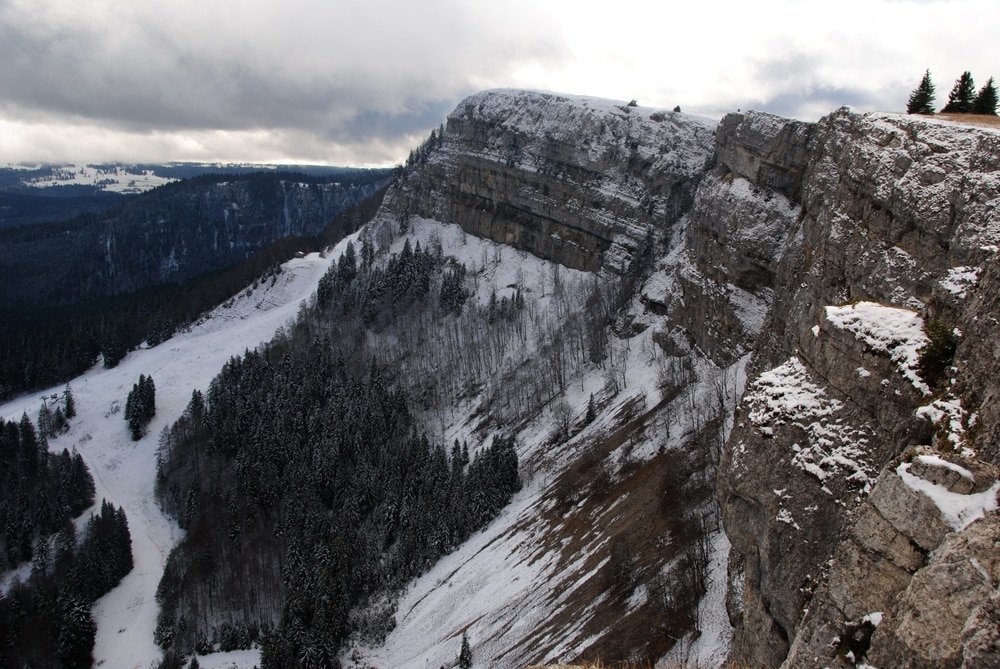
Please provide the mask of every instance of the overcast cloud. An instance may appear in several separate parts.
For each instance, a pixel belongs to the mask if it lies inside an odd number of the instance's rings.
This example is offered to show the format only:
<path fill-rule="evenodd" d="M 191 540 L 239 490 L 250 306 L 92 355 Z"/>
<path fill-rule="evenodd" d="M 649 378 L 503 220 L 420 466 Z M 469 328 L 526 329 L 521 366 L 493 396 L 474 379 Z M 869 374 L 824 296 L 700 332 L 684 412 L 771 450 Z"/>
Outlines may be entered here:
<path fill-rule="evenodd" d="M 0 163 L 24 161 L 158 161 L 177 160 L 270 161 L 376 165 L 396 163 L 467 94 L 488 87 L 515 86 L 608 97 L 714 115 L 739 108 L 755 108 L 811 120 L 845 103 L 860 109 L 900 110 L 926 67 L 931 69 L 942 105 L 957 75 L 968 68 L 979 86 L 991 75 L 1000 76 L 1000 4 L 996 0 L 820 2 L 785 0 L 745 2 L 633 2 L 425 0 L 147 1 L 141 0 L 0 0 Z"/>

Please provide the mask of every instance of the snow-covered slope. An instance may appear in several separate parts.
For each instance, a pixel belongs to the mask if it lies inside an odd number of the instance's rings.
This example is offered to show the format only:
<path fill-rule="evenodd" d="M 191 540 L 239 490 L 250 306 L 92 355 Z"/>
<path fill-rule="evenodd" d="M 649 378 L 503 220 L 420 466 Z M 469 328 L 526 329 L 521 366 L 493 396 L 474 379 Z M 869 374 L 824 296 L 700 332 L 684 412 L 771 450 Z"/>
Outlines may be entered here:
<path fill-rule="evenodd" d="M 161 656 L 152 639 L 157 613 L 155 594 L 167 555 L 180 536 L 177 524 L 162 514 L 154 498 L 156 448 L 160 431 L 179 417 L 195 389 L 206 390 L 211 379 L 229 358 L 270 339 L 276 330 L 295 317 L 299 303 L 314 291 L 317 281 L 329 265 L 331 258 L 313 254 L 287 262 L 274 284 L 241 293 L 226 307 L 219 307 L 197 325 L 156 347 L 132 352 L 113 370 L 97 366 L 71 382 L 79 415 L 71 421 L 70 431 L 49 443 L 52 450 L 75 449 L 82 455 L 94 477 L 98 504 L 102 497 L 125 508 L 132 538 L 135 567 L 122 583 L 95 604 L 93 611 L 97 627 L 95 666 L 145 669 Z M 126 396 L 140 374 L 152 375 L 156 386 L 156 415 L 145 438 L 137 442 L 131 441 L 122 412 Z M 0 416 L 11 421 L 25 413 L 34 418 L 42 397 L 61 391 L 62 387 L 29 395 L 0 406 Z"/>
<path fill-rule="evenodd" d="M 660 386 L 662 370 L 670 361 L 653 339 L 663 333 L 651 326 L 642 333 L 616 344 L 618 360 L 605 368 L 590 364 L 568 382 L 564 393 L 515 429 L 524 488 L 494 521 L 412 583 L 398 602 L 395 629 L 375 648 L 360 642 L 342 654 L 348 666 L 406 667 L 447 666 L 457 658 L 463 632 L 467 633 L 477 664 L 514 668 L 540 661 L 567 661 L 609 646 L 609 634 L 630 627 L 621 621 L 631 617 L 644 636 L 654 626 L 651 597 L 641 586 L 624 601 L 608 582 L 613 542 L 627 534 L 641 553 L 647 545 L 659 545 L 638 558 L 644 571 L 669 570 L 677 545 L 671 540 L 656 509 L 661 494 L 659 478 L 666 463 L 678 462 L 705 420 L 704 407 L 718 405 L 717 392 L 724 387 L 735 397 L 746 358 L 725 369 L 693 356 L 690 384 L 683 393 L 666 398 Z M 538 339 L 545 339 L 544 315 L 558 312 L 564 299 L 595 281 L 610 278 L 564 268 L 504 245 L 466 234 L 458 226 L 412 218 L 408 238 L 426 248 L 440 245 L 444 254 L 466 263 L 477 287 L 476 299 L 485 304 L 491 292 L 516 283 L 529 293 L 529 309 L 538 311 Z M 468 439 L 471 448 L 488 443 L 491 431 L 483 431 L 477 419 L 489 410 L 488 389 L 463 402 L 438 425 L 439 440 Z M 727 542 L 721 533 L 717 540 L 716 599 L 705 634 L 712 637 L 711 648 L 693 650 L 692 657 L 720 659 L 730 631 L 722 608 Z M 580 472 L 579 463 L 589 451 L 609 469 L 611 492 L 604 496 L 593 492 L 594 472 Z M 564 402 L 571 415 L 571 437 L 563 442 L 552 440 L 560 428 L 559 405 Z M 595 421 L 583 423 L 590 396 L 598 400 Z M 529 335 L 527 356 L 542 343 Z M 392 249 L 399 250 L 405 239 L 397 239 Z"/>
<path fill-rule="evenodd" d="M 449 117 L 447 129 L 393 188 L 368 233 L 399 253 L 406 240 L 394 233 L 404 221 L 408 240 L 464 263 L 478 303 L 524 290 L 527 316 L 516 347 L 499 350 L 488 379 L 456 364 L 468 378 L 434 380 L 441 403 L 420 417 L 435 441 L 466 440 L 474 452 L 501 429 L 515 435 L 524 487 L 494 521 L 400 592 L 393 629 L 385 639 L 355 639 L 340 657 L 348 667 L 452 667 L 466 633 L 477 665 L 516 668 L 535 662 L 633 657 L 718 666 L 730 648 L 751 666 L 776 666 L 791 650 L 801 658 L 841 652 L 829 643 L 846 623 L 884 609 L 885 620 L 874 638 L 884 657 L 915 650 L 924 639 L 909 612 L 942 582 L 936 569 L 958 565 L 976 581 L 977 605 L 996 595 L 996 558 L 995 468 L 950 462 L 932 449 L 969 459 L 977 452 L 995 461 L 1000 418 L 995 405 L 995 329 L 1000 280 L 996 256 L 1000 142 L 994 134 L 911 119 L 838 111 L 814 125 L 754 113 L 729 115 L 713 138 L 703 120 L 611 102 L 519 91 L 494 91 L 471 97 Z M 138 568 L 95 609 L 99 625 L 97 656 L 108 666 L 147 666 L 158 654 L 152 643 L 155 584 L 177 530 L 151 502 L 155 433 L 179 414 L 193 388 L 204 388 L 226 358 L 265 339 L 289 317 L 331 261 L 313 256 L 290 263 L 275 286 L 240 298 L 188 332 L 157 348 L 132 354 L 115 370 L 95 369 L 72 383 L 81 414 L 52 447 L 77 446 L 94 470 L 99 494 L 127 507 Z M 728 534 L 710 526 L 701 545 L 709 588 L 696 613 L 701 636 L 689 635 L 666 656 L 677 621 L 659 617 L 667 594 L 656 585 L 684 581 L 685 523 L 710 521 L 713 463 L 726 439 L 720 489 Z M 962 325 L 956 368 L 991 389 L 983 393 L 963 378 L 936 388 L 916 386 L 915 353 L 932 319 Z M 406 377 L 422 384 L 445 356 L 471 357 L 461 319 L 478 315 L 467 310 L 400 363 Z M 631 280 L 600 355 L 559 345 L 570 338 L 586 339 L 589 287 L 616 287 Z M 154 376 L 161 402 L 149 438 L 131 443 L 117 407 L 140 372 Z M 934 526 L 947 483 L 972 512 Z M 516 393 L 555 366 L 568 371 L 555 391 Z M 960 607 L 949 633 L 995 629 Z M 37 411 L 39 394 L 0 408 L 7 419 Z M 946 549 L 938 557 L 914 554 L 906 531 Z M 874 586 L 893 560 L 905 566 L 888 590 Z M 257 662 L 250 652 L 213 658 L 213 666 Z M 930 489 L 929 512 L 915 528 L 912 514 Z M 904 464 L 907 445 L 925 441 L 921 456 Z M 882 535 L 900 539 L 880 547 L 868 540 Z M 750 373 L 742 413 L 733 414 Z M 932 488 L 907 477 L 930 477 Z"/>

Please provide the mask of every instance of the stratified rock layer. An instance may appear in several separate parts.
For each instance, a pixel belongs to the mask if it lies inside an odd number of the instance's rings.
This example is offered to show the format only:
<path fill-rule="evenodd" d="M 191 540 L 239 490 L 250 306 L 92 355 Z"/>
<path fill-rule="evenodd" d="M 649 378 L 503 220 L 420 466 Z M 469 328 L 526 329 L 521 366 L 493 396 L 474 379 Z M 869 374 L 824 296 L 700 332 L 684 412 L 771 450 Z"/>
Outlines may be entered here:
<path fill-rule="evenodd" d="M 1000 348 L 996 334 L 1000 310 L 1000 133 L 921 118 L 836 111 L 813 125 L 761 113 L 729 114 L 718 126 L 684 115 L 589 99 L 518 91 L 491 91 L 466 99 L 449 117 L 446 131 L 387 195 L 382 215 L 403 223 L 415 215 L 459 224 L 469 233 L 506 243 L 568 266 L 635 278 L 636 259 L 651 257 L 619 335 L 653 327 L 653 338 L 679 370 L 705 364 L 746 373 L 747 386 L 719 465 L 718 498 L 731 549 L 727 608 L 736 630 L 731 657 L 737 666 L 853 666 L 867 659 L 877 666 L 996 666 L 999 613 L 994 535 L 1000 520 L 989 497 L 1000 463 Z M 954 335 L 958 350 L 933 379 L 919 363 L 930 333 Z M 943 499 L 978 509 L 979 519 L 958 522 L 941 507 Z M 673 374 L 675 387 L 662 386 L 664 398 L 683 391 L 692 374 Z"/>
<path fill-rule="evenodd" d="M 480 93 L 464 100 L 448 118 L 443 142 L 429 153 L 425 165 L 409 174 L 387 200 L 387 209 L 404 220 L 412 214 L 462 226 L 467 232 L 513 246 L 573 268 L 592 270 L 606 267 L 620 274 L 655 233 L 661 233 L 688 209 L 712 147 L 714 122 L 698 117 L 593 99 L 524 91 L 499 90 Z"/>

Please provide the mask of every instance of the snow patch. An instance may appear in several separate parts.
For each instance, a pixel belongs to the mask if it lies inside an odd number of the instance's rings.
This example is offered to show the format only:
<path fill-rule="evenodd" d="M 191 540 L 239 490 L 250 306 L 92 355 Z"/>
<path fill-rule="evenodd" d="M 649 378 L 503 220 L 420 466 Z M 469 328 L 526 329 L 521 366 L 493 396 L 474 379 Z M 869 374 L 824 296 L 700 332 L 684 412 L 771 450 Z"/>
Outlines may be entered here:
<path fill-rule="evenodd" d="M 925 464 L 948 469 L 956 473 L 962 477 L 970 481 L 975 481 L 974 476 L 970 471 L 959 465 L 955 464 L 933 455 L 919 455 L 914 459 Z"/>
<path fill-rule="evenodd" d="M 868 436 L 847 424 L 836 416 L 844 407 L 840 401 L 827 395 L 824 389 L 812 381 L 807 369 L 798 357 L 794 356 L 780 366 L 762 374 L 752 383 L 745 396 L 750 421 L 762 435 L 772 436 L 774 427 L 788 424 L 802 429 L 807 435 L 807 446 L 793 444 L 793 464 L 824 482 L 834 473 L 846 473 L 848 478 L 863 482 L 866 490 L 870 485 L 874 475 L 865 461 L 865 448 L 868 444 Z"/>
<path fill-rule="evenodd" d="M 896 364 L 902 374 L 924 395 L 930 395 L 930 389 L 918 374 L 919 352 L 928 340 L 923 328 L 923 320 L 918 314 L 911 310 L 886 306 L 878 303 L 862 301 L 854 304 L 825 307 L 826 317 L 832 324 L 853 334 L 875 352 L 887 354 Z"/>
<path fill-rule="evenodd" d="M 960 299 L 964 299 L 968 293 L 978 282 L 982 268 L 978 267 L 959 266 L 950 269 L 944 278 L 939 281 L 940 286 Z"/>
<path fill-rule="evenodd" d="M 934 425 L 943 428 L 945 440 L 956 450 L 960 450 L 964 443 L 966 410 L 962 407 L 960 398 L 948 397 L 935 400 L 929 404 L 920 407 L 916 410 L 915 415 L 928 420 Z"/>
<path fill-rule="evenodd" d="M 910 463 L 902 463 L 896 469 L 896 473 L 909 488 L 923 494 L 935 503 L 947 524 L 955 531 L 963 530 L 971 523 L 997 508 L 997 494 L 1000 489 L 1000 481 L 996 482 L 988 489 L 982 492 L 967 495 L 953 492 L 944 487 L 909 473 Z"/>
<path fill-rule="evenodd" d="M 776 516 L 776 520 L 783 523 L 787 524 L 793 527 L 797 530 L 801 530 L 801 528 L 795 521 L 792 515 L 788 509 L 781 508 Z"/>
<path fill-rule="evenodd" d="M 883 611 L 869 613 L 862 617 L 862 622 L 865 623 L 865 622 L 869 623 L 875 627 L 877 627 L 882 623 L 883 617 Z"/>
<path fill-rule="evenodd" d="M 258 649 L 243 650 L 213 653 L 205 655 L 199 655 L 198 660 L 199 664 L 202 669 L 252 669 L 261 665 L 261 651 Z"/>

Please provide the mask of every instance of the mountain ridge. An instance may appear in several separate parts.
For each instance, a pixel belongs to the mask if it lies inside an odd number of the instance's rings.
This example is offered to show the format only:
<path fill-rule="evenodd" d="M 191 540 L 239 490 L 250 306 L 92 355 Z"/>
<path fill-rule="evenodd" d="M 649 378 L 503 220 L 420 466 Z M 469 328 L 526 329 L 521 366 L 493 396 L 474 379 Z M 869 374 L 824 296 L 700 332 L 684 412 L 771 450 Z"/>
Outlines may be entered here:
<path fill-rule="evenodd" d="M 461 104 L 387 193 L 375 218 L 351 238 L 376 270 L 420 250 L 438 258 L 468 294 L 458 312 L 413 299 L 402 332 L 375 315 L 362 340 L 382 343 L 379 360 L 390 381 L 414 396 L 413 416 L 436 442 L 467 441 L 473 453 L 499 434 L 514 438 L 524 486 L 497 518 L 402 589 L 351 611 L 358 628 L 338 656 L 344 666 L 453 666 L 465 636 L 476 662 L 501 667 L 588 660 L 764 666 L 994 666 L 1000 557 L 996 551 L 999 412 L 995 320 L 1000 314 L 1000 134 L 899 116 L 836 110 L 814 125 L 755 112 L 726 115 L 715 130 L 684 115 L 552 94 L 504 90 L 479 94 Z M 345 314 L 308 319 L 309 301 L 290 330 L 329 337 Z M 347 255 L 346 240 L 322 264 L 333 282 Z M 172 389 L 172 415 L 156 418 L 162 426 L 175 419 L 187 387 Z M 507 321 L 495 315 L 519 298 L 524 307 Z"/>

